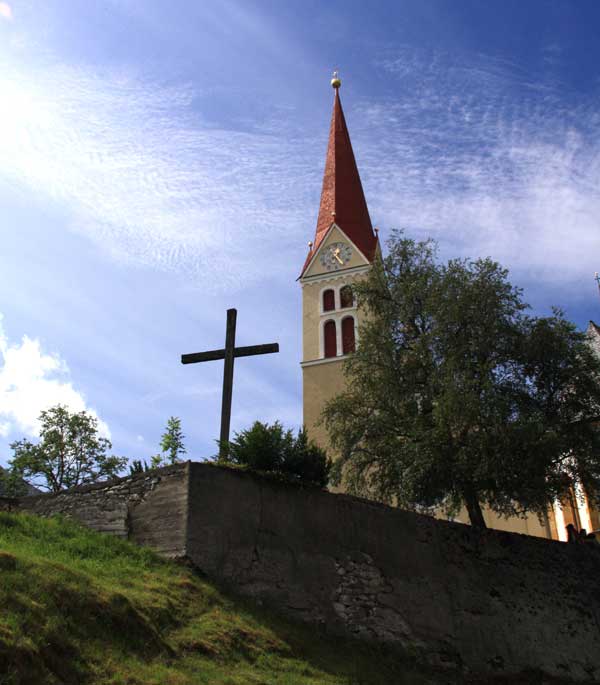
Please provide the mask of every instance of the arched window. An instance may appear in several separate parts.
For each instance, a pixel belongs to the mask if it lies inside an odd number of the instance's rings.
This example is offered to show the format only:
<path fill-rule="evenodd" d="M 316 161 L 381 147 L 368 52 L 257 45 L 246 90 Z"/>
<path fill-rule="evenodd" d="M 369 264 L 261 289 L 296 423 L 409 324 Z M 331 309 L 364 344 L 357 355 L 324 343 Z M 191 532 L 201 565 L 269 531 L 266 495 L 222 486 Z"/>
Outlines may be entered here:
<path fill-rule="evenodd" d="M 334 290 L 328 289 L 323 292 L 323 311 L 331 311 L 335 309 L 335 299 Z"/>
<path fill-rule="evenodd" d="M 330 320 L 324 324 L 324 354 L 325 358 L 334 357 L 337 355 L 336 326 L 335 322 Z"/>
<path fill-rule="evenodd" d="M 341 287 L 340 294 L 340 300 L 341 302 L 340 307 L 344 308 L 353 306 L 354 300 L 352 289 L 349 285 Z"/>
<path fill-rule="evenodd" d="M 344 355 L 355 351 L 355 332 L 354 317 L 349 316 L 342 319 L 342 349 Z"/>

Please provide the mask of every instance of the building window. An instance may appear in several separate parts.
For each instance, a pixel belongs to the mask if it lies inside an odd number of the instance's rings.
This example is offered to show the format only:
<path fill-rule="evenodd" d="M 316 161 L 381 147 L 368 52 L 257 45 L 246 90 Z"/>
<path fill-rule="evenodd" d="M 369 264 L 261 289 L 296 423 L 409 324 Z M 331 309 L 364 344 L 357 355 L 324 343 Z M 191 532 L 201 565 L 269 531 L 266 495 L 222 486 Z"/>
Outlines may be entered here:
<path fill-rule="evenodd" d="M 323 292 L 323 311 L 331 311 L 335 309 L 335 297 L 334 290 L 328 289 Z"/>
<path fill-rule="evenodd" d="M 354 300 L 352 288 L 347 285 L 341 288 L 340 293 L 341 308 L 352 307 L 354 304 Z"/>
<path fill-rule="evenodd" d="M 342 319 L 342 350 L 343 354 L 348 354 L 355 351 L 355 328 L 354 317 L 349 316 Z"/>
<path fill-rule="evenodd" d="M 333 357 L 337 356 L 336 323 L 330 320 L 324 324 L 324 354 L 325 358 Z"/>

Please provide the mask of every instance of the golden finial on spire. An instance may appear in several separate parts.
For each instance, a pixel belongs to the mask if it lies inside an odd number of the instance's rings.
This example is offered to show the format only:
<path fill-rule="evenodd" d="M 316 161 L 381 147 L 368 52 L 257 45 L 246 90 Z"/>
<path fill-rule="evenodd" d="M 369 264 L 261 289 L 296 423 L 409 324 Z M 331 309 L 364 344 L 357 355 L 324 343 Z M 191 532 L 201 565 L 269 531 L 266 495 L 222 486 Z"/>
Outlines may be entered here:
<path fill-rule="evenodd" d="M 339 73 L 337 69 L 333 72 L 333 76 L 331 80 L 331 85 L 335 90 L 339 89 L 341 85 L 341 81 L 339 77 Z"/>

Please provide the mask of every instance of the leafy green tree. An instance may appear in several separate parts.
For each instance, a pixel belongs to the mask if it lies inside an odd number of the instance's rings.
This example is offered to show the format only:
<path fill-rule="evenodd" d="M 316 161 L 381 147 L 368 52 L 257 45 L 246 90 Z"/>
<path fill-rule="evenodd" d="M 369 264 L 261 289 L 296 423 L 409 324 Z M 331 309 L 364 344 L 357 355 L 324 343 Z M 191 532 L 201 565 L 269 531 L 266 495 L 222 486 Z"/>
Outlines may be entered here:
<path fill-rule="evenodd" d="M 179 456 L 187 452 L 183 441 L 185 437 L 182 432 L 180 419 L 172 416 L 168 419 L 165 433 L 162 436 L 160 446 L 162 453 L 167 453 L 169 463 L 172 464 L 178 463 L 180 460 Z"/>
<path fill-rule="evenodd" d="M 346 361 L 347 390 L 327 404 L 323 417 L 340 459 L 334 463 L 333 481 L 344 482 L 349 491 L 417 510 L 440 508 L 454 514 L 465 503 L 472 525 L 485 527 L 481 504 L 505 516 L 534 512 L 543 515 L 555 500 L 565 497 L 574 482 L 581 482 L 589 493 L 600 491 L 600 456 L 594 439 L 600 410 L 600 363 L 581 333 L 556 309 L 551 317 L 528 317 L 521 290 L 510 284 L 507 271 L 490 259 L 438 261 L 433 242 L 416 242 L 396 233 L 389 244 L 389 253 L 355 289 L 358 303 L 368 315 L 362 323 L 359 349 Z"/>
<path fill-rule="evenodd" d="M 141 460 L 133 460 L 129 467 L 130 475 L 135 475 L 141 473 L 147 472 L 150 468 L 146 461 L 142 462 Z"/>
<path fill-rule="evenodd" d="M 180 456 L 187 452 L 183 442 L 185 437 L 182 432 L 180 419 L 176 417 L 170 417 L 167 422 L 165 431 L 161 437 L 161 441 L 160 445 L 161 453 L 151 456 L 151 468 L 157 468 L 163 466 L 175 464 L 181 461 Z"/>
<path fill-rule="evenodd" d="M 256 420 L 251 428 L 235 434 L 234 438 L 228 445 L 228 459 L 233 463 L 247 466 L 253 470 L 264 471 L 281 471 L 287 454 L 291 451 L 294 440 L 292 430 L 285 430 L 278 421 L 271 425 Z"/>
<path fill-rule="evenodd" d="M 282 471 L 301 481 L 314 483 L 322 487 L 327 485 L 332 465 L 331 461 L 327 456 L 326 451 L 309 440 L 306 430 L 302 428 L 293 441 L 291 450 L 286 453 L 282 467 Z"/>
<path fill-rule="evenodd" d="M 291 429 L 285 430 L 278 421 L 271 425 L 257 421 L 249 429 L 236 433 L 234 439 L 228 446 L 228 460 L 233 463 L 247 466 L 252 469 L 260 471 L 282 473 L 294 480 L 313 483 L 323 487 L 327 484 L 331 467 L 331 462 L 324 451 L 309 440 L 305 431 L 300 429 L 296 438 Z"/>
<path fill-rule="evenodd" d="M 19 471 L 14 468 L 4 469 L 0 467 L 0 496 L 13 497 L 19 497 L 27 495 L 28 491 L 28 487 Z"/>
<path fill-rule="evenodd" d="M 13 451 L 13 459 L 9 462 L 12 469 L 23 477 L 26 482 L 37 485 L 51 492 L 58 492 L 64 489 L 117 476 L 128 461 L 124 458 L 107 455 L 112 446 L 110 440 L 98 436 L 98 420 L 86 411 L 71 413 L 65 406 L 57 405 L 40 413 L 40 440 L 37 445 L 26 439 L 13 442 L 10 446 Z M 39 484 L 40 477 L 44 482 Z"/>

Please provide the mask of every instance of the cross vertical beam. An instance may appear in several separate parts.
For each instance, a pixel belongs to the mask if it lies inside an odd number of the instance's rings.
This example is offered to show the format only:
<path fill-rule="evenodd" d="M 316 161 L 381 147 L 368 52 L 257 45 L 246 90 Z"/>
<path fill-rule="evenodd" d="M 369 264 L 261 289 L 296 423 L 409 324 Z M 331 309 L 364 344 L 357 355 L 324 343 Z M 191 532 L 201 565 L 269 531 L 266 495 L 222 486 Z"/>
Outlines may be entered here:
<path fill-rule="evenodd" d="M 237 310 L 233 308 L 227 310 L 226 338 L 225 345 L 224 368 L 221 416 L 221 428 L 220 432 L 219 459 L 225 459 L 227 455 L 229 439 L 231 414 L 234 362 L 235 338 L 236 328 Z"/>
<path fill-rule="evenodd" d="M 228 452 L 232 398 L 234 363 L 235 357 L 242 357 L 276 353 L 280 352 L 278 343 L 263 344 L 235 348 L 235 342 L 237 310 L 233 308 L 227 310 L 227 316 L 225 348 L 181 355 L 181 364 L 188 364 L 218 360 L 224 360 L 223 390 L 222 395 L 221 422 L 219 446 L 219 460 L 226 460 Z"/>

